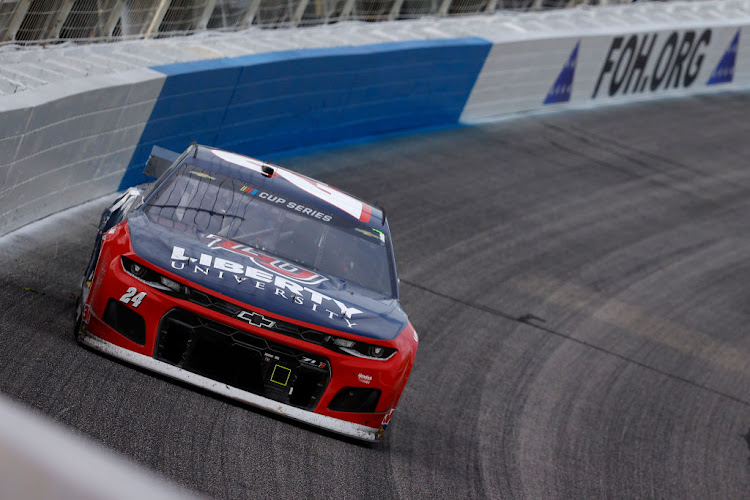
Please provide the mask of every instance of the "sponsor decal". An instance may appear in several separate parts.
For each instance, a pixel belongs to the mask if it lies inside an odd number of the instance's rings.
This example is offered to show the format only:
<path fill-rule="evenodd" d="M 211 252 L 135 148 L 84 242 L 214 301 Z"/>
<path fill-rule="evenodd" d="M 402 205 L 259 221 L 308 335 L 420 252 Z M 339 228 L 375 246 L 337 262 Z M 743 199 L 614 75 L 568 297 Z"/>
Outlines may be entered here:
<path fill-rule="evenodd" d="M 268 192 L 262 191 L 258 193 L 258 197 L 270 203 L 275 204 L 280 204 L 282 205 L 286 203 L 286 200 L 278 195 Z"/>
<path fill-rule="evenodd" d="M 574 78 L 580 41 L 578 41 L 564 66 L 549 91 L 543 103 L 545 105 L 564 102 L 568 102 L 570 100 Z"/>
<path fill-rule="evenodd" d="M 298 268 L 288 263 L 265 256 L 261 256 L 268 260 L 257 260 L 247 247 L 233 248 L 227 245 L 220 247 L 251 258 L 253 264 L 265 266 L 264 269 L 203 253 L 197 256 L 190 256 L 185 248 L 173 246 L 170 265 L 173 269 L 198 273 L 221 280 L 234 280 L 237 284 L 261 290 L 272 290 L 274 294 L 331 319 L 342 318 L 349 329 L 358 324 L 352 321 L 353 317 L 363 312 L 305 285 L 319 284 L 327 278 Z M 257 326 L 270 328 L 269 323 L 274 321 L 252 312 L 243 311 L 237 315 L 241 319 Z M 212 236 L 215 242 L 228 242 L 222 238 Z"/>
<path fill-rule="evenodd" d="M 285 387 L 287 386 L 292 373 L 291 369 L 276 363 L 271 374 L 270 381 L 274 383 Z"/>
<path fill-rule="evenodd" d="M 359 373 L 357 379 L 361 382 L 368 385 L 372 382 L 373 378 L 371 375 L 363 374 L 364 373 Z"/>
<path fill-rule="evenodd" d="M 243 310 L 235 316 L 251 325 L 261 328 L 272 329 L 276 324 L 276 322 L 267 318 L 264 316 L 255 312 L 250 312 Z"/>
<path fill-rule="evenodd" d="M 299 212 L 310 217 L 322 220 L 325 222 L 329 222 L 332 220 L 332 216 L 316 210 L 305 206 L 301 204 L 293 202 L 289 202 L 286 204 L 286 208 Z"/>
<path fill-rule="evenodd" d="M 302 357 L 301 359 L 300 357 L 300 362 L 304 364 L 318 368 L 323 369 L 327 366 L 327 363 L 322 361 L 307 357 Z"/>
<path fill-rule="evenodd" d="M 714 70 L 710 76 L 706 84 L 708 86 L 727 83 L 732 83 L 735 69 L 737 55 L 739 48 L 739 43 L 740 29 L 738 29 L 728 47 Z"/>
<path fill-rule="evenodd" d="M 391 408 L 385 415 L 382 421 L 380 429 L 376 433 L 378 439 L 382 439 L 388 426 L 394 412 L 396 408 Z"/>
<path fill-rule="evenodd" d="M 257 266 L 262 267 L 271 272 L 294 280 L 302 283 L 315 285 L 327 280 L 327 278 L 316 273 L 298 267 L 291 263 L 261 253 L 251 246 L 237 243 L 215 235 L 208 235 L 207 239 L 212 240 L 206 245 L 210 248 L 219 248 L 235 254 L 250 258 Z"/>
<path fill-rule="evenodd" d="M 355 228 L 356 231 L 366 236 L 374 238 L 378 240 L 384 244 L 385 242 L 385 233 L 376 229 L 372 228 L 361 228 L 357 227 L 359 228 Z"/>
<path fill-rule="evenodd" d="M 693 85 L 704 62 L 707 48 L 711 44 L 712 29 L 701 30 L 673 31 L 669 33 L 644 33 L 613 37 L 592 95 L 592 100 L 600 96 L 600 91 L 611 97 L 681 88 L 688 88 Z"/>
<path fill-rule="evenodd" d="M 196 171 L 189 172 L 193 175 L 210 180 L 216 180 L 216 178 L 204 172 Z"/>
<path fill-rule="evenodd" d="M 382 421 L 381 425 L 384 429 L 385 428 L 387 427 L 390 421 L 395 410 L 395 408 L 391 408 L 385 415 Z"/>
<path fill-rule="evenodd" d="M 289 210 L 294 211 L 306 216 L 327 222 L 331 222 L 333 218 L 331 215 L 303 205 L 295 201 L 290 201 L 275 193 L 261 190 L 248 186 L 241 186 L 240 191 L 257 197 L 262 200 L 274 205 L 281 206 Z"/>
<path fill-rule="evenodd" d="M 275 167 L 273 178 L 277 175 L 300 189 L 336 207 L 362 222 L 369 223 L 371 216 L 371 207 L 352 197 L 327 185 L 300 175 L 286 169 Z M 234 153 L 211 149 L 213 154 L 224 160 L 249 169 L 262 174 L 262 169 L 265 163 Z"/>

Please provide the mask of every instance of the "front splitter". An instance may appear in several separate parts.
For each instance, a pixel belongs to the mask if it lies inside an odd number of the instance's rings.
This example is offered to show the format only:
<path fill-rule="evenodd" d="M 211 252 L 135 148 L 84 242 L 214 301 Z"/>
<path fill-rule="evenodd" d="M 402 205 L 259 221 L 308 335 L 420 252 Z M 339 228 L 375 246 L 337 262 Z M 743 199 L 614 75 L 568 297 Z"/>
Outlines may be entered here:
<path fill-rule="evenodd" d="M 266 398 L 225 384 L 141 354 L 136 353 L 115 345 L 90 334 L 86 334 L 82 339 L 83 343 L 91 348 L 140 367 L 190 384 L 229 398 L 308 424 L 354 438 L 367 441 L 379 441 L 379 429 L 373 428 L 358 424 L 311 412 Z"/>

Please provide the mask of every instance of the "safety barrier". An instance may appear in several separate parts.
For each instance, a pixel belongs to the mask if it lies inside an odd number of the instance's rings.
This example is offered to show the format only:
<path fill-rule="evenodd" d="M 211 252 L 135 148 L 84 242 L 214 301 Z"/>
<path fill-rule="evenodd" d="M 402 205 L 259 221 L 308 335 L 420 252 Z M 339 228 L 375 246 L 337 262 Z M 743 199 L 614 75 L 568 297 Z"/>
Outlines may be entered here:
<path fill-rule="evenodd" d="M 59 210 L 144 180 L 141 172 L 152 144 L 179 150 L 196 141 L 256 156 L 273 152 L 419 128 L 491 120 L 521 112 L 565 109 L 662 97 L 747 88 L 750 83 L 750 64 L 744 26 L 750 26 L 750 9 L 745 2 L 640 4 L 630 9 L 598 9 L 596 24 L 591 10 L 544 14 L 511 22 L 503 17 L 443 22 L 458 29 L 443 29 L 438 39 L 345 47 L 295 50 L 180 63 L 83 78 L 0 98 L 0 235 Z M 434 35 L 434 23 L 394 24 L 394 32 L 406 26 Z M 588 23 L 594 27 L 584 30 L 572 27 Z"/>
<path fill-rule="evenodd" d="M 0 395 L 0 499 L 67 499 L 90 500 L 128 500 L 136 498 L 167 500 L 198 499 L 196 494 L 169 483 L 154 473 L 119 456 L 95 442 L 85 439 L 62 426 Z"/>

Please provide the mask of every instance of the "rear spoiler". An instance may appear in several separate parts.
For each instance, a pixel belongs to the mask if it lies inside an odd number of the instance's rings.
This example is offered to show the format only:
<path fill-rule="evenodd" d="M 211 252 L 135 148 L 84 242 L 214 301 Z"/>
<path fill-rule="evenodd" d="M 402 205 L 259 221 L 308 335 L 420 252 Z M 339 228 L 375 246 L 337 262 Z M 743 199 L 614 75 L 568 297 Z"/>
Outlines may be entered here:
<path fill-rule="evenodd" d="M 167 149 L 157 146 L 153 146 L 150 155 L 143 172 L 145 176 L 157 178 L 167 171 L 172 164 L 181 156 L 181 153 L 177 153 Z"/>

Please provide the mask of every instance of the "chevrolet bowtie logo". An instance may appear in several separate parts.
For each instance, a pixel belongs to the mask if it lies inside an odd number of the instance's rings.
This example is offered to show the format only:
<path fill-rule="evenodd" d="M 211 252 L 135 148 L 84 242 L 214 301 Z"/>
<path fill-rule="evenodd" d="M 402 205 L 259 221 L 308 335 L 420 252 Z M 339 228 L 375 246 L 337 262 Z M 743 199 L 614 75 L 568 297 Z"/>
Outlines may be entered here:
<path fill-rule="evenodd" d="M 269 329 L 275 326 L 276 322 L 265 317 L 264 316 L 254 312 L 249 312 L 244 310 L 237 314 L 237 317 L 247 322 L 251 325 L 262 328 L 266 328 Z"/>

